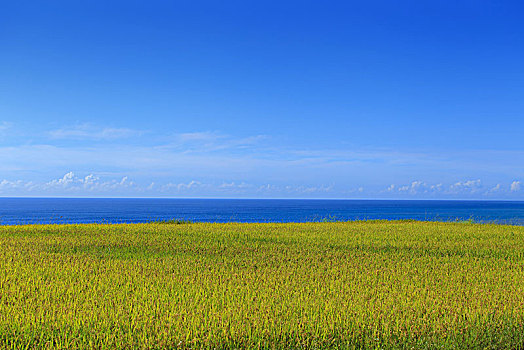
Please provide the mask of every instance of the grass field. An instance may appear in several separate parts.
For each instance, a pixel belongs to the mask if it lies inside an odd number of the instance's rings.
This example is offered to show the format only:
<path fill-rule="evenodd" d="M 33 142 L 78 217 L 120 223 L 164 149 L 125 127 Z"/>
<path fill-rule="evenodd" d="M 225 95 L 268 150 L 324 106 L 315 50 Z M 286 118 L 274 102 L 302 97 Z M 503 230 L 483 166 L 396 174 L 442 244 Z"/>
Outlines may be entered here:
<path fill-rule="evenodd" d="M 370 221 L 366 222 L 285 224 L 203 224 L 65 225 L 0 227 L 0 348 L 352 348 L 524 348 L 524 227 L 471 224 Z"/>

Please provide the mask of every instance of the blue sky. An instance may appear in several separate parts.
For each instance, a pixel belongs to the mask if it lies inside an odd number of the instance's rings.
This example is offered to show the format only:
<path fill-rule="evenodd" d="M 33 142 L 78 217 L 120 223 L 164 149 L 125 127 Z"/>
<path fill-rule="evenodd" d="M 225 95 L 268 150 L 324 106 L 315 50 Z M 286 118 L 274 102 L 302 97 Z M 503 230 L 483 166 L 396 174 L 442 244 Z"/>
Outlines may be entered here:
<path fill-rule="evenodd" d="M 524 5 L 517 1 L 324 1 L 212 1 L 93 1 L 85 2 L 63 1 L 43 2 L 17 1 L 0 4 L 0 196 L 320 198 L 524 199 Z"/>

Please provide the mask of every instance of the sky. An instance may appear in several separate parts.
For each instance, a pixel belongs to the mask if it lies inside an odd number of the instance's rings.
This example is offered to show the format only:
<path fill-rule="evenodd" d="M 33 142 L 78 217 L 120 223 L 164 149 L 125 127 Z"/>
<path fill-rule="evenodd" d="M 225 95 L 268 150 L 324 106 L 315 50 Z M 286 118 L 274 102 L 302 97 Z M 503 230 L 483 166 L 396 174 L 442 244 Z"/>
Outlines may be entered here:
<path fill-rule="evenodd" d="M 524 200 L 524 4 L 519 1 L 179 1 L 20 1 L 0 2 L 0 197 L 177 197 L 254 198 L 483 199 Z"/>

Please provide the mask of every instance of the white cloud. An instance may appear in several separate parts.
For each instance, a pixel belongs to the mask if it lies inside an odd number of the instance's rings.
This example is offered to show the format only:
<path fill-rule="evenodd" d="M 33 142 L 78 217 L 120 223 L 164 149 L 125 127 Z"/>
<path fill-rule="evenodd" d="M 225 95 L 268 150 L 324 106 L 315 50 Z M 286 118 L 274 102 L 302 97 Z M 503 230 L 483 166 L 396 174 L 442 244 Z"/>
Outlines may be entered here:
<path fill-rule="evenodd" d="M 147 140 L 150 144 L 134 143 L 136 138 L 109 145 L 90 141 L 72 145 L 42 144 L 28 136 L 25 144 L 0 146 L 0 181 L 4 178 L 12 182 L 29 174 L 53 174 L 72 168 L 82 177 L 75 179 L 61 176 L 52 181 L 42 175 L 31 179 L 41 187 L 50 182 L 46 195 L 53 191 L 68 194 L 81 189 L 89 193 L 111 193 L 113 187 L 124 188 L 130 179 L 122 181 L 124 174 L 137 181 L 140 185 L 131 186 L 134 190 L 161 195 L 170 195 L 160 190 L 171 180 L 169 190 L 177 194 L 175 188 L 185 191 L 182 195 L 217 196 L 240 194 L 248 196 L 342 197 L 359 197 L 358 188 L 364 185 L 367 198 L 390 196 L 412 196 L 438 198 L 481 198 L 500 181 L 502 187 L 492 191 L 490 196 L 513 198 L 524 193 L 514 189 L 510 194 L 511 181 L 502 182 L 501 179 L 511 177 L 519 180 L 524 152 L 500 152 L 491 154 L 487 159 L 482 158 L 483 153 L 457 154 L 424 154 L 406 153 L 383 150 L 321 149 L 304 149 L 297 151 L 294 145 L 268 145 L 262 135 L 239 138 L 216 132 L 197 132 L 170 136 L 171 144 L 166 145 L 166 139 Z M 102 128 L 94 128 L 95 135 L 116 135 L 111 131 L 101 132 Z M 416 173 L 416 181 L 396 182 L 392 179 L 409 179 Z M 86 131 L 64 128 L 62 135 L 71 129 L 83 136 Z M 198 187 L 188 183 L 195 178 L 202 184 Z M 336 183 L 337 187 L 332 189 L 322 183 Z M 443 184 L 431 179 L 441 179 Z M 454 174 L 461 174 L 459 178 L 454 178 Z M 477 178 L 489 184 L 484 185 Z M 156 183 L 149 188 L 152 181 Z"/>
<path fill-rule="evenodd" d="M 442 195 L 447 194 L 451 195 L 466 194 L 474 194 L 479 192 L 482 188 L 482 184 L 480 179 L 475 180 L 469 180 L 456 182 L 446 187 L 441 183 L 433 184 L 429 184 L 424 181 L 414 181 L 407 185 L 398 185 L 392 184 L 384 191 L 390 193 L 400 193 L 414 195 L 435 195 L 440 194 Z M 495 191 L 500 189 L 500 185 L 493 188 L 491 191 Z"/>
<path fill-rule="evenodd" d="M 513 181 L 509 186 L 498 183 L 489 187 L 483 185 L 480 179 L 470 180 L 460 181 L 447 185 L 441 183 L 433 184 L 429 184 L 423 181 L 413 181 L 412 183 L 405 185 L 392 184 L 379 193 L 398 194 L 406 194 L 419 196 L 421 195 L 445 197 L 455 198 L 458 196 L 464 196 L 470 198 L 473 196 L 476 197 L 481 198 L 485 196 L 491 198 L 496 195 L 502 198 L 512 192 L 519 192 L 522 187 L 522 181 Z"/>
<path fill-rule="evenodd" d="M 12 126 L 13 124 L 9 122 L 4 121 L 0 121 L 0 138 L 3 140 L 5 136 L 6 136 L 9 134 L 9 130 Z"/>
<path fill-rule="evenodd" d="M 260 186 L 259 186 L 257 190 L 259 192 L 279 192 L 280 190 L 281 189 L 277 186 L 272 184 L 265 184 Z"/>
<path fill-rule="evenodd" d="M 67 187 L 71 184 L 77 180 L 73 172 L 67 172 L 62 178 L 53 180 L 47 183 L 46 186 L 50 187 L 54 187 L 58 186 L 63 187 Z"/>
<path fill-rule="evenodd" d="M 161 190 L 162 192 L 166 192 L 177 191 L 177 192 L 190 190 L 200 187 L 203 185 L 200 181 L 193 180 L 187 183 L 171 183 L 171 182 L 167 184 L 162 186 Z"/>
<path fill-rule="evenodd" d="M 334 186 L 332 185 L 328 186 L 324 185 L 319 185 L 321 186 L 317 186 L 305 187 L 306 186 L 291 187 L 293 192 L 308 194 L 319 193 L 327 193 L 332 191 Z"/>
<path fill-rule="evenodd" d="M 35 186 L 34 182 L 28 181 L 17 180 L 15 181 L 9 181 L 4 179 L 0 183 L 0 192 L 13 191 L 13 190 L 18 191 L 24 191 L 28 192 L 32 191 Z"/>
<path fill-rule="evenodd" d="M 89 124 L 86 123 L 64 128 L 53 130 L 48 133 L 53 139 L 80 139 L 109 140 L 133 137 L 141 135 L 143 132 L 127 128 L 122 128 L 100 127 Z"/>
<path fill-rule="evenodd" d="M 450 186 L 449 192 L 452 193 L 462 193 L 466 192 L 470 193 L 474 193 L 480 190 L 481 186 L 481 181 L 482 180 L 479 179 L 475 180 L 469 180 L 461 182 L 457 182 L 454 184 Z"/>
<path fill-rule="evenodd" d="M 78 177 L 73 172 L 69 172 L 59 179 L 55 179 L 41 185 L 35 185 L 35 188 L 41 190 L 50 192 L 55 191 L 65 190 L 69 193 L 75 192 L 76 193 L 80 193 L 84 191 L 93 192 L 110 192 L 115 190 L 128 189 L 135 187 L 135 182 L 129 181 L 127 176 L 122 177 L 119 181 L 115 179 L 103 181 L 97 176 L 90 174 L 84 177 Z"/>
<path fill-rule="evenodd" d="M 269 184 L 259 185 L 261 186 L 256 187 L 256 191 L 260 193 L 268 194 L 283 195 L 288 195 L 301 197 L 306 196 L 319 196 L 323 195 L 327 193 L 332 193 L 334 189 L 334 185 L 303 186 L 288 185 L 284 185 L 280 186 L 275 184 Z"/>
<path fill-rule="evenodd" d="M 2 121 L 1 123 L 0 121 L 0 131 L 3 131 L 8 129 L 12 127 L 12 123 L 6 121 Z"/>
<path fill-rule="evenodd" d="M 374 187 L 379 194 L 377 186 L 385 186 L 383 181 L 389 177 L 408 178 L 416 167 L 422 167 L 434 177 L 442 175 L 443 181 L 452 182 L 450 175 L 463 165 L 462 159 L 456 164 L 445 163 L 435 155 L 397 153 L 384 151 L 318 150 L 295 152 L 284 147 L 265 148 L 267 143 L 258 141 L 264 137 L 233 138 L 210 132 L 186 134 L 169 146 L 153 139 L 150 145 L 123 144 L 110 146 L 94 142 L 80 146 L 63 146 L 28 143 L 23 145 L 0 147 L 0 176 L 14 178 L 37 170 L 47 173 L 70 168 L 86 174 L 109 171 L 130 176 L 143 182 L 157 181 L 159 188 L 175 174 L 182 179 L 198 178 L 202 181 L 218 181 L 215 179 L 227 179 L 238 184 L 243 181 L 253 183 L 255 187 L 274 178 L 283 187 L 282 180 L 294 184 L 316 184 L 320 181 L 340 184 L 340 190 L 332 192 L 339 197 L 347 194 L 342 188 L 365 186 L 369 195 Z M 477 162 L 490 172 L 488 179 L 493 178 L 493 168 L 503 174 L 519 174 L 518 164 L 520 159 L 524 160 L 524 152 L 507 154 L 497 154 L 487 160 Z M 469 162 L 464 172 L 476 174 L 476 178 L 484 175 L 483 171 L 478 171 Z M 427 191 L 440 192 L 446 197 L 446 189 L 430 188 L 438 185 L 428 185 Z M 422 188 L 414 189 L 411 183 L 396 186 L 408 186 L 405 191 L 412 189 L 418 193 L 424 192 Z M 398 193 L 398 187 L 388 193 Z M 129 142 L 135 142 L 135 138 L 131 138 Z"/>
<path fill-rule="evenodd" d="M 502 186 L 500 183 L 496 185 L 487 191 L 487 194 L 496 193 L 501 191 L 502 190 Z"/>
<path fill-rule="evenodd" d="M 221 188 L 225 189 L 230 188 L 235 188 L 236 186 L 235 182 L 230 182 L 232 183 L 223 183 L 218 187 Z"/>
<path fill-rule="evenodd" d="M 257 135 L 239 138 L 217 132 L 207 131 L 201 132 L 182 133 L 174 135 L 174 141 L 162 147 L 163 148 L 172 148 L 184 151 L 185 152 L 212 152 L 236 149 L 242 149 L 252 147 L 259 143 L 260 141 L 269 138 L 265 135 Z"/>
<path fill-rule="evenodd" d="M 96 185 L 99 181 L 100 180 L 99 177 L 92 174 L 90 174 L 86 176 L 85 177 L 83 180 L 80 181 L 83 183 L 84 188 L 90 188 Z"/>
<path fill-rule="evenodd" d="M 435 184 L 430 186 L 430 190 L 434 192 L 438 192 L 442 191 L 443 185 L 442 183 L 437 183 L 439 184 Z"/>
<path fill-rule="evenodd" d="M 422 181 L 413 181 L 411 184 L 398 187 L 398 191 L 401 192 L 407 192 L 411 194 L 417 194 L 423 192 L 427 192 L 428 187 L 426 183 Z M 394 190 L 395 186 L 391 185 L 388 189 L 390 192 Z"/>
<path fill-rule="evenodd" d="M 253 185 L 243 182 L 238 184 L 234 182 L 229 182 L 231 183 L 223 183 L 220 185 L 219 186 L 220 189 L 229 190 L 242 190 L 250 188 L 254 187 L 253 186 Z"/>
<path fill-rule="evenodd" d="M 168 196 L 191 197 L 205 197 L 236 196 L 240 197 L 321 198 L 331 197 L 338 198 L 360 197 L 364 193 L 369 196 L 384 194 L 404 196 L 408 195 L 417 198 L 441 198 L 445 196 L 452 198 L 472 198 L 471 196 L 491 198 L 495 195 L 507 195 L 511 192 L 517 192 L 521 190 L 521 181 L 514 181 L 509 185 L 497 184 L 486 188 L 482 186 L 481 180 L 472 180 L 460 181 L 445 185 L 441 183 L 429 184 L 425 181 L 417 180 L 405 185 L 392 184 L 382 191 L 366 189 L 362 186 L 356 187 L 352 190 L 337 190 L 334 184 L 328 185 L 323 184 L 299 185 L 280 183 L 251 183 L 235 181 L 207 181 L 203 179 L 195 179 L 185 182 L 147 182 L 142 185 L 134 182 L 127 176 L 98 175 L 94 173 L 88 173 L 82 176 L 78 176 L 71 171 L 55 179 L 44 182 L 5 179 L 0 181 L 0 194 L 5 195 L 59 196 L 63 195 L 72 196 Z"/>
<path fill-rule="evenodd" d="M 205 142 L 210 142 L 225 138 L 225 136 L 220 134 L 216 132 L 206 131 L 202 132 L 200 132 L 182 133 L 178 134 L 175 136 L 177 140 L 184 143 L 188 142 L 192 142 L 196 141 L 200 142 L 204 141 Z"/>
<path fill-rule="evenodd" d="M 128 177 L 126 176 L 124 176 L 119 183 L 120 186 L 122 186 L 126 185 L 127 180 L 128 182 Z"/>

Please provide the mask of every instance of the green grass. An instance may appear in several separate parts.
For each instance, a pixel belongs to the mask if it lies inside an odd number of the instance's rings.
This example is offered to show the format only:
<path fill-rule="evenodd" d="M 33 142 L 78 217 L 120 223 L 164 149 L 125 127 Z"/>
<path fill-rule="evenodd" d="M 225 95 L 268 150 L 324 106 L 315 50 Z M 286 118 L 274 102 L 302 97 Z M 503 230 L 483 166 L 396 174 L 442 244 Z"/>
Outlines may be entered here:
<path fill-rule="evenodd" d="M 455 223 L 437 223 L 369 221 L 292 224 L 180 224 L 158 223 L 127 225 L 46 225 L 0 227 L 0 348 L 354 348 L 418 348 L 453 349 L 472 348 L 511 349 L 524 348 L 524 227 Z"/>

